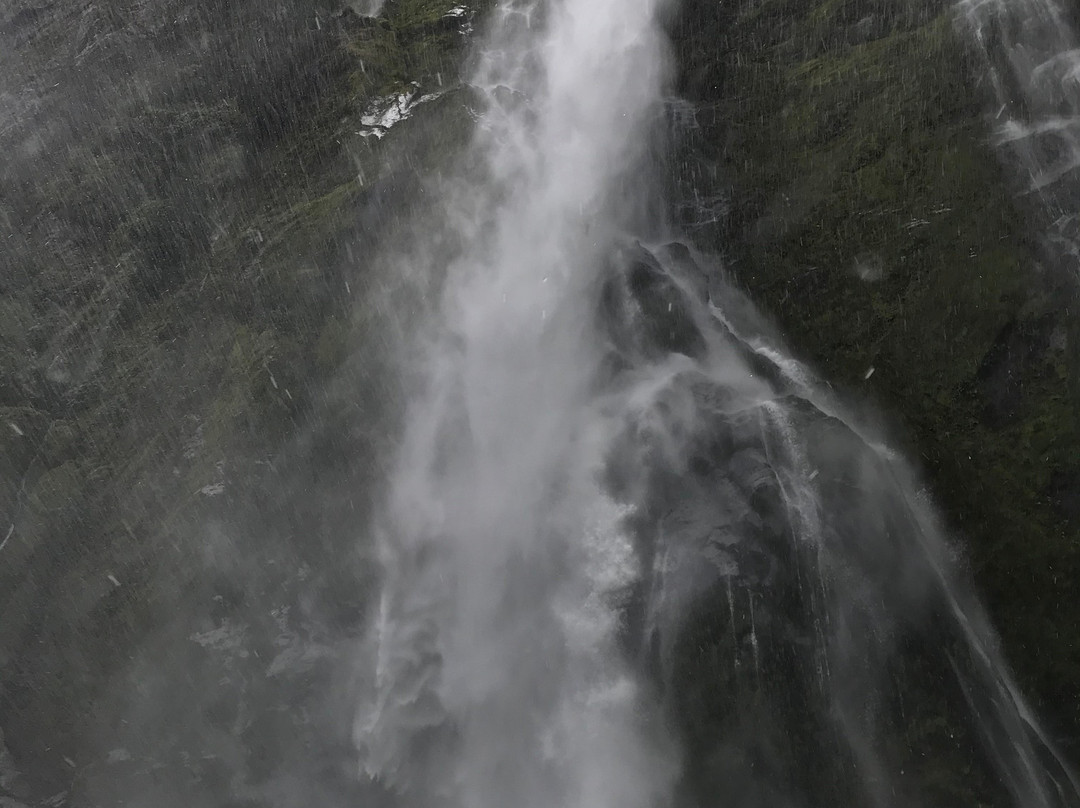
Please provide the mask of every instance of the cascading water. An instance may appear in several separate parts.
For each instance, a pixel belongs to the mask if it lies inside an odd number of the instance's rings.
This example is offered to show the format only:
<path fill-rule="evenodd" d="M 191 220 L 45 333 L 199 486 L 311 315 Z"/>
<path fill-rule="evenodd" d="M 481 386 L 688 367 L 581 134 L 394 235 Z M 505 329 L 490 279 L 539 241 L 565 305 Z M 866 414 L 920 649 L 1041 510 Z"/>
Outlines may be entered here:
<path fill-rule="evenodd" d="M 603 493 L 599 478 L 612 421 L 597 405 L 594 388 L 604 355 L 586 308 L 616 229 L 631 224 L 614 194 L 617 179 L 638 162 L 642 132 L 659 110 L 663 63 L 653 0 L 605 0 L 548 6 L 533 2 L 509 3 L 496 11 L 495 33 L 478 66 L 475 83 L 488 100 L 476 148 L 483 165 L 483 186 L 451 197 L 451 226 L 467 246 L 449 269 L 444 328 L 432 338 L 429 390 L 412 408 L 388 519 L 386 588 L 379 631 L 378 703 L 359 729 L 369 772 L 430 799 L 475 806 L 652 805 L 666 792 L 672 767 L 643 706 L 646 696 L 617 656 L 618 602 L 639 574 L 620 506 Z"/>
<path fill-rule="evenodd" d="M 937 767 L 961 770 L 971 804 L 1079 805 L 1078 784 L 1018 695 L 978 605 L 962 586 L 931 509 L 903 464 L 830 401 L 808 371 L 786 357 L 746 302 L 684 244 L 666 241 L 648 172 L 647 147 L 663 118 L 664 52 L 655 0 L 518 0 L 498 7 L 473 80 L 485 103 L 467 172 L 445 192 L 440 242 L 416 248 L 405 272 L 446 279 L 440 309 L 413 339 L 423 359 L 422 390 L 413 397 L 381 527 L 385 578 L 376 626 L 372 693 L 355 724 L 365 772 L 409 805 L 530 808 L 721 804 L 737 806 L 938 804 L 952 796 L 933 791 Z M 929 734 L 946 733 L 944 758 L 927 759 Z"/>
<path fill-rule="evenodd" d="M 962 0 L 958 6 L 960 22 L 968 29 L 982 58 L 986 76 L 997 104 L 990 121 L 996 143 L 1007 154 L 1023 189 L 1035 197 L 1050 219 L 1047 238 L 1055 260 L 1066 262 L 1074 275 L 1080 272 L 1080 218 L 1077 213 L 1080 196 L 1080 40 L 1070 8 L 1054 0 Z"/>

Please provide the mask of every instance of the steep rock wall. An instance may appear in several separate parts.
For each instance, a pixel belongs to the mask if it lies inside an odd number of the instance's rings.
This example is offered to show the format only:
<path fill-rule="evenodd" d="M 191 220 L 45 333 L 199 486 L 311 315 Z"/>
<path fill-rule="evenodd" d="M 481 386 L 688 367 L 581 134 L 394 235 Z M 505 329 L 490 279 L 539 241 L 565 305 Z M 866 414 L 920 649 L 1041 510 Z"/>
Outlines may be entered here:
<path fill-rule="evenodd" d="M 780 324 L 791 344 L 841 390 L 878 402 L 897 442 L 923 469 L 988 602 L 1012 666 L 1067 744 L 1076 744 L 1080 715 L 1080 643 L 1077 636 L 1080 559 L 1080 409 L 1077 404 L 1077 316 L 1075 280 L 1057 271 L 1038 248 L 1038 219 L 1029 201 L 1015 196 L 988 140 L 984 117 L 989 99 L 949 5 L 922 1 L 887 5 L 861 1 L 804 3 L 774 0 L 726 3 L 687 0 L 671 23 L 679 65 L 679 90 L 696 108 L 679 164 L 685 223 L 703 243 L 725 256 L 730 274 Z"/>

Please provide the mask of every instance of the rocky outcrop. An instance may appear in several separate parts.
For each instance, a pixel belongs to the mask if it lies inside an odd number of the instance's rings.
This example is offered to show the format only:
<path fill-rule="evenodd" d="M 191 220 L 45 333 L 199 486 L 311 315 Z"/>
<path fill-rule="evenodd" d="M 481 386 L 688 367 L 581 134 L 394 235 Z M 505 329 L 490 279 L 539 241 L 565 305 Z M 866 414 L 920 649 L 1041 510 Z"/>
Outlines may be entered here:
<path fill-rule="evenodd" d="M 600 300 L 601 323 L 610 340 L 612 385 L 635 389 L 635 403 L 607 461 L 609 491 L 632 507 L 631 524 L 646 573 L 628 621 L 627 639 L 636 658 L 644 660 L 681 742 L 683 805 L 704 805 L 720 792 L 744 806 L 906 804 L 951 806 L 1019 804 L 1072 805 L 1079 796 L 1012 685 L 984 615 L 955 565 L 934 513 L 906 467 L 804 367 L 790 358 L 740 294 L 717 277 L 709 278 L 707 311 L 701 271 L 686 246 L 671 245 L 652 254 L 638 247 L 615 257 Z"/>
<path fill-rule="evenodd" d="M 1080 645 L 1076 636 L 1080 527 L 1071 491 L 1080 471 L 1076 296 L 1071 275 L 1050 263 L 1035 241 L 1039 225 L 1026 200 L 1014 198 L 982 119 L 990 96 L 979 86 L 983 65 L 954 26 L 953 11 L 935 3 L 796 3 L 779 0 L 718 5 L 688 0 L 672 23 L 681 93 L 695 104 L 694 124 L 686 129 L 681 154 L 684 222 L 702 244 L 725 255 L 731 276 L 780 323 L 791 344 L 841 390 L 879 404 L 899 445 L 921 466 L 1001 630 L 1009 660 L 1064 742 L 1075 743 L 1080 725 Z"/>

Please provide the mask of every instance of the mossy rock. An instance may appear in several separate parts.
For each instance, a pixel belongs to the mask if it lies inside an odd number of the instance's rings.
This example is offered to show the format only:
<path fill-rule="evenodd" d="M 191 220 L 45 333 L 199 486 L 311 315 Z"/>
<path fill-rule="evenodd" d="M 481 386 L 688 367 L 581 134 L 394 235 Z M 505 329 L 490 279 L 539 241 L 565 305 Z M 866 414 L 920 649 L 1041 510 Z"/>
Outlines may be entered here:
<path fill-rule="evenodd" d="M 924 469 L 950 526 L 967 555 L 1022 683 L 1060 737 L 1077 737 L 1080 722 L 1080 523 L 1066 489 L 1080 477 L 1075 328 L 1068 310 L 1075 296 L 1041 267 L 1029 216 L 1013 197 L 983 123 L 984 103 L 974 82 L 979 64 L 953 26 L 951 12 L 924 1 L 887 8 L 859 0 L 802 4 L 777 0 L 721 6 L 690 0 L 672 23 L 680 65 L 680 89 L 698 105 L 699 129 L 687 137 L 695 173 L 682 181 L 698 195 L 727 197 L 731 212 L 721 223 L 695 229 L 707 247 L 725 255 L 731 273 L 782 326 L 790 343 L 839 388 L 884 409 L 894 441 Z"/>
<path fill-rule="evenodd" d="M 47 30 L 0 54 L 0 67 L 13 67 L 57 126 L 3 130 L 0 144 L 27 158 L 4 163 L 0 215 L 6 249 L 0 294 L 0 416 L 0 505 L 18 521 L 0 557 L 0 607 L 15 617 L 0 624 L 0 725 L 15 728 L 41 800 L 71 786 L 66 754 L 81 765 L 99 754 L 99 726 L 89 730 L 88 714 L 133 649 L 173 621 L 208 575 L 207 525 L 229 518 L 263 577 L 239 570 L 237 608 L 262 585 L 284 589 L 295 579 L 295 558 L 340 565 L 332 574 L 351 620 L 359 620 L 369 592 L 352 590 L 371 568 L 345 575 L 342 557 L 356 550 L 351 534 L 343 551 L 330 553 L 342 524 L 355 523 L 379 481 L 393 410 L 384 387 L 392 312 L 372 305 L 367 293 L 379 286 L 374 259 L 382 240 L 399 237 L 403 222 L 424 200 L 422 189 L 465 143 L 472 124 L 457 72 L 466 40 L 453 20 L 441 21 L 453 3 L 390 2 L 378 20 L 362 20 L 329 3 L 170 3 L 151 19 L 129 4 L 99 23 L 125 37 L 125 48 L 96 47 L 79 53 L 80 69 L 52 88 L 71 55 L 65 48 L 74 19 L 66 2 L 50 7 Z M 441 93 L 378 142 L 361 142 L 359 120 L 374 99 L 415 86 Z"/>

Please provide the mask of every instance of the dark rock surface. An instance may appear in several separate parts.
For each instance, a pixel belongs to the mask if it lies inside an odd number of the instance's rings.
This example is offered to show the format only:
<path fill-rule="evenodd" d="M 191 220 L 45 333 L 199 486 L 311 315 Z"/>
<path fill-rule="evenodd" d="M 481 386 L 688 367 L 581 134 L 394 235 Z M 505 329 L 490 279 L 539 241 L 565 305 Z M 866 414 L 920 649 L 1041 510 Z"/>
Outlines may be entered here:
<path fill-rule="evenodd" d="M 0 151 L 0 344 L 0 805 L 378 805 L 379 793 L 356 787 L 350 717 L 335 710 L 355 684 L 336 677 L 369 601 L 370 549 L 358 535 L 377 488 L 400 394 L 384 372 L 389 330 L 408 327 L 409 307 L 373 260 L 380 242 L 400 236 L 397 212 L 416 211 L 469 130 L 471 94 L 457 82 L 467 17 L 449 16 L 447 0 L 390 0 L 376 20 L 332 0 L 254 2 L 13 0 L 0 13 Z M 1076 758 L 1080 723 L 1080 434 L 1075 292 L 1034 239 L 1040 224 L 1014 196 L 986 140 L 978 68 L 940 3 L 685 1 L 671 20 L 684 117 L 676 158 L 682 223 L 701 247 L 724 254 L 731 275 L 836 386 L 879 403 L 907 454 L 918 461 L 967 555 L 1019 679 Z M 761 412 L 727 412 L 728 394 L 700 378 L 686 387 L 720 414 L 696 435 L 683 486 L 658 472 L 639 541 L 658 548 L 660 525 L 682 538 L 669 552 L 709 562 L 685 586 L 686 619 L 654 650 L 690 751 L 688 794 L 726 793 L 741 804 L 771 805 L 802 791 L 833 805 L 859 804 L 844 769 L 852 762 L 820 716 L 827 698 L 791 703 L 790 692 L 815 693 L 815 628 L 795 549 Z M 965 769 L 975 744 L 934 648 L 956 641 L 899 624 L 887 643 L 905 652 L 875 659 L 894 722 L 875 738 L 911 775 L 910 791 L 943 806 L 992 804 L 999 787 L 985 771 Z M 677 244 L 665 254 L 627 247 L 604 297 L 616 377 L 621 356 L 701 355 L 704 338 L 683 305 L 688 289 L 706 295 L 710 282 Z M 855 533 L 843 520 L 871 520 L 884 536 L 897 515 L 854 512 L 850 477 L 821 480 L 845 542 Z M 852 438 L 820 412 L 797 410 L 812 453 Z M 441 94 L 386 131 L 378 120 L 389 104 L 411 105 L 426 93 Z M 888 553 L 862 558 L 873 580 L 889 580 L 899 565 Z M 813 766 L 821 747 L 837 752 L 831 769 Z M 897 582 L 895 610 L 916 601 Z M 772 384 L 777 370 L 746 355 Z M 790 760 L 774 752 L 797 737 Z M 675 278 L 658 265 L 685 265 Z"/>
<path fill-rule="evenodd" d="M 7 745 L 0 766 L 21 772 L 16 789 L 0 767 L 0 796 L 38 805 L 310 805 L 355 800 L 350 718 L 334 705 L 350 684 L 331 679 L 332 660 L 348 651 L 370 595 L 369 547 L 358 531 L 375 490 L 395 393 L 379 374 L 391 321 L 373 258 L 381 238 L 394 238 L 397 217 L 417 205 L 469 132 L 468 96 L 456 79 L 468 16 L 443 20 L 452 2 L 395 0 L 378 19 L 363 19 L 343 3 L 300 0 L 227 3 L 175 0 L 112 3 L 16 1 L 0 10 L 0 149 L 9 156 L 0 167 L 0 681 L 0 724 Z M 388 100 L 425 94 L 423 127 L 407 117 L 376 137 L 366 120 Z"/>
<path fill-rule="evenodd" d="M 1030 197 L 1018 197 L 991 144 L 984 116 L 993 99 L 982 81 L 986 67 L 954 23 L 955 9 L 938 3 L 796 3 L 785 0 L 723 4 L 687 0 L 671 23 L 679 65 L 679 90 L 696 105 L 678 163 L 687 225 L 703 247 L 722 253 L 736 282 L 777 322 L 791 345 L 839 389 L 879 404 L 896 442 L 920 466 L 971 564 L 1005 644 L 1008 659 L 1061 740 L 1080 754 L 1080 617 L 1080 532 L 1071 487 L 1080 472 L 1080 386 L 1076 275 L 1038 245 L 1044 222 Z"/>
<path fill-rule="evenodd" d="M 693 343 L 648 342 L 611 384 L 638 384 L 650 363 L 659 375 L 647 376 L 651 399 L 638 402 L 608 461 L 611 492 L 636 508 L 629 522 L 648 571 L 631 611 L 627 642 L 650 671 L 681 742 L 684 768 L 678 805 L 703 806 L 721 791 L 744 806 L 906 804 L 935 806 L 1027 804 L 1072 805 L 1076 798 L 1037 732 L 1026 725 L 982 613 L 931 510 L 903 462 L 872 440 L 802 371 L 760 342 L 761 333 L 747 317 L 736 330 L 708 323 L 701 300 L 677 282 L 690 258 L 669 246 L 672 264 L 652 254 L 626 256 L 629 272 L 644 264 L 665 277 L 671 304 L 646 313 L 645 306 L 606 307 L 603 323 L 618 345 L 625 331 L 647 336 L 676 311 L 709 336 L 709 355 L 695 354 Z M 1029 760 L 1044 759 L 1066 790 L 1046 803 L 1040 792 L 1049 781 L 1030 780 Z M 720 311 L 735 310 L 740 294 L 716 281 L 710 290 Z"/>

